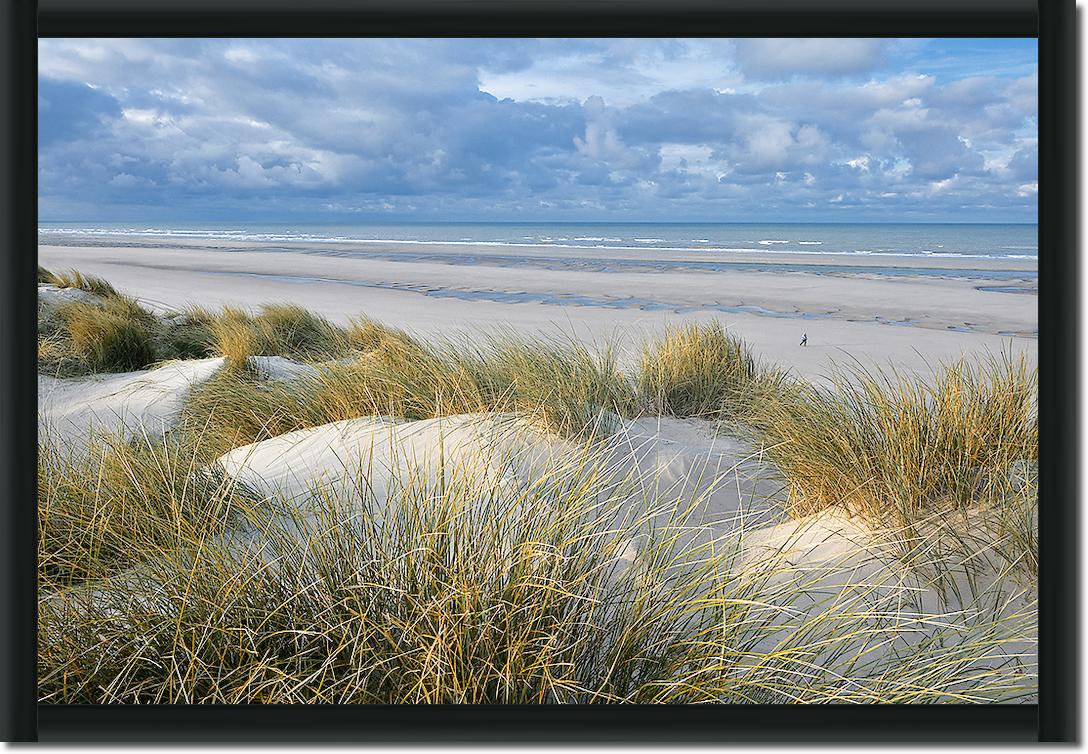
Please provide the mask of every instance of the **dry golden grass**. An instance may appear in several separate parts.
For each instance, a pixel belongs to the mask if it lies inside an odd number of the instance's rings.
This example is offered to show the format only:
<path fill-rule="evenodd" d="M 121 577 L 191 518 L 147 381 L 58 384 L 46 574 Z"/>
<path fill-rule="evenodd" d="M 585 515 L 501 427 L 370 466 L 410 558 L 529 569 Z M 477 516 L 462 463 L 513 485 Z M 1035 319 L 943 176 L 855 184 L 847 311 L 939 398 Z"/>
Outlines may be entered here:
<path fill-rule="evenodd" d="M 216 352 L 227 359 L 228 364 L 237 369 L 244 369 L 248 364 L 248 360 L 251 356 L 260 355 L 264 349 L 258 332 L 251 316 L 243 310 L 232 307 L 224 307 L 221 313 L 213 317 L 210 324 L 210 329 L 215 341 Z"/>
<path fill-rule="evenodd" d="M 398 342 L 407 347 L 420 345 L 417 341 L 404 331 L 392 328 L 367 317 L 352 319 L 344 331 L 343 338 L 350 349 L 361 352 L 369 352 L 377 350 L 384 344 L 390 342 Z"/>
<path fill-rule="evenodd" d="M 143 368 L 155 359 L 152 336 L 158 326 L 158 321 L 132 298 L 120 294 L 107 281 L 72 271 L 58 275 L 39 267 L 39 282 L 52 284 L 62 288 L 78 288 L 98 296 L 97 304 L 71 300 L 53 308 L 39 308 L 39 333 L 38 365 L 39 371 L 61 376 L 68 376 L 99 372 L 126 371 Z"/>
<path fill-rule="evenodd" d="M 428 348 L 398 331 L 382 331 L 372 325 L 373 338 L 363 341 L 375 347 L 348 361 L 317 364 L 317 375 L 285 381 L 264 381 L 245 368 L 233 369 L 196 388 L 190 395 L 183 417 L 184 431 L 201 433 L 209 453 L 218 455 L 232 448 L 292 430 L 365 416 L 384 415 L 413 420 L 480 412 L 516 413 L 531 419 L 545 430 L 560 436 L 588 436 L 611 433 L 618 417 L 634 415 L 637 402 L 634 389 L 608 355 L 598 356 L 579 345 L 480 338 Z"/>
<path fill-rule="evenodd" d="M 60 288 L 76 288 L 106 298 L 114 297 L 120 295 L 116 289 L 107 281 L 96 276 L 84 275 L 75 269 L 59 273 L 53 273 L 39 266 L 38 271 L 38 282 L 50 284 Z"/>
<path fill-rule="evenodd" d="M 207 463 L 234 448 L 301 428 L 326 423 L 326 417 L 318 413 L 314 405 L 314 390 L 312 384 L 301 381 L 291 382 L 262 380 L 248 369 L 226 369 L 211 379 L 192 389 L 182 414 L 179 430 L 189 441 L 198 457 Z"/>
<path fill-rule="evenodd" d="M 161 358 L 184 359 L 200 359 L 219 355 L 216 346 L 216 339 L 212 330 L 212 324 L 216 316 L 202 307 L 189 307 L 167 319 L 157 335 L 156 352 L 162 354 Z"/>
<path fill-rule="evenodd" d="M 39 268 L 39 281 L 84 290 L 98 296 L 94 301 L 68 301 L 52 307 L 39 307 L 39 371 L 57 376 L 66 377 L 103 372 L 131 371 L 145 368 L 158 361 L 181 358 L 197 358 L 210 355 L 211 349 L 203 328 L 191 319 L 163 321 L 147 310 L 131 297 L 119 293 L 108 282 L 73 271 L 59 276 Z"/>
<path fill-rule="evenodd" d="M 785 390 L 785 377 L 776 370 L 760 365 L 740 339 L 730 333 L 718 322 L 690 324 L 671 329 L 659 340 L 648 344 L 643 352 L 639 373 L 639 388 L 651 413 L 681 417 L 698 417 L 710 419 L 742 419 L 764 396 Z"/>
<path fill-rule="evenodd" d="M 233 368 L 244 368 L 250 356 L 281 356 L 294 359 L 319 360 L 335 358 L 348 353 L 349 343 L 345 331 L 322 318 L 294 305 L 266 304 L 256 316 L 235 307 L 226 307 L 218 314 L 203 313 L 215 343 L 214 350 L 226 358 Z"/>
<path fill-rule="evenodd" d="M 589 447 L 516 485 L 457 468 L 437 479 L 409 473 L 386 501 L 369 496 L 367 483 L 314 489 L 304 508 L 281 500 L 268 503 L 279 515 L 232 502 L 228 486 L 191 483 L 189 462 L 108 464 L 103 471 L 48 465 L 42 503 L 50 512 L 42 547 L 58 547 L 65 557 L 42 560 L 48 587 L 64 583 L 53 574 L 70 564 L 94 563 L 113 576 L 51 594 L 41 604 L 39 619 L 39 692 L 42 703 L 830 703 L 977 703 L 1030 700 L 1036 686 L 1032 656 L 1033 604 L 997 616 L 983 603 L 934 615 L 912 613 L 917 587 L 883 579 L 838 584 L 844 596 L 829 602 L 823 575 L 777 566 L 740 571 L 735 564 L 739 541 L 697 544 L 691 537 L 691 500 L 649 523 L 644 500 L 631 507 L 632 486 L 618 485 Z M 97 473 L 118 490 L 93 506 L 63 499 L 72 486 L 78 491 Z M 248 522 L 239 535 L 223 533 L 231 510 Z M 628 561 L 630 541 L 640 541 L 639 555 Z M 57 509 L 70 519 L 56 524 Z"/>
<path fill-rule="evenodd" d="M 1037 571 L 1037 371 L 1012 357 L 948 365 L 929 384 L 892 373 L 848 372 L 830 389 L 818 389 L 758 364 L 742 344 L 717 324 L 685 326 L 646 348 L 637 375 L 623 375 L 607 347 L 476 335 L 436 346 L 366 319 L 342 329 L 296 307 L 188 311 L 164 322 L 113 290 L 100 305 L 65 304 L 39 326 L 39 365 L 67 374 L 140 367 L 163 357 L 222 354 L 232 366 L 191 392 L 179 428 L 163 441 L 103 437 L 83 456 L 39 438 L 39 678 L 42 703 L 830 703 L 1030 702 L 1036 688 L 1032 588 Z M 795 517 L 841 508 L 892 532 L 915 579 L 908 586 L 881 578 L 847 585 L 846 597 L 828 597 L 825 574 L 770 565 L 763 571 L 737 571 L 738 541 L 694 544 L 691 500 L 651 524 L 648 502 L 606 475 L 595 438 L 641 412 L 729 421 L 761 446 L 787 478 Z M 225 450 L 303 427 L 376 414 L 412 419 L 490 412 L 516 413 L 552 435 L 581 439 L 582 453 L 517 484 L 455 468 L 437 479 L 410 472 L 388 499 L 373 499 L 363 478 L 353 486 L 315 488 L 307 501 L 257 501 L 207 465 Z M 249 368 L 253 355 L 279 355 L 315 361 L 316 375 L 266 381 Z M 958 606 L 928 613 L 913 602 L 924 589 L 956 594 Z M 616 566 L 632 540 L 644 543 L 626 571 Z M 63 282 L 104 291 L 98 283 L 69 275 Z M 994 576 L 978 564 L 998 560 Z"/>
<path fill-rule="evenodd" d="M 389 415 L 411 420 L 487 410 L 488 406 L 471 375 L 463 368 L 410 341 L 386 338 L 373 350 L 348 363 L 331 365 L 321 370 L 314 400 L 320 414 L 332 421 L 370 415 Z"/>
<path fill-rule="evenodd" d="M 446 358 L 470 374 L 478 390 L 492 410 L 511 411 L 533 419 L 543 429 L 559 436 L 586 437 L 612 434 L 619 419 L 634 417 L 639 411 L 636 390 L 630 379 L 619 369 L 611 347 L 605 342 L 592 349 L 574 340 L 528 341 L 511 334 L 484 337 L 474 341 L 463 340 L 447 345 L 444 350 Z"/>
<path fill-rule="evenodd" d="M 905 525 L 936 510 L 1002 506 L 1018 483 L 1013 472 L 1018 465 L 1033 464 L 1038 457 L 1037 370 L 1028 368 L 1024 358 L 1005 355 L 978 363 L 963 361 L 940 368 L 931 384 L 893 373 L 854 371 L 841 376 L 831 390 L 808 387 L 783 393 L 773 400 L 762 400 L 754 424 L 771 457 L 790 480 L 793 508 L 799 516 L 838 506 L 880 522 Z"/>
<path fill-rule="evenodd" d="M 154 353 L 150 333 L 145 323 L 130 314 L 127 303 L 118 298 L 112 299 L 107 307 L 78 302 L 67 303 L 57 309 L 57 314 L 63 322 L 72 357 L 78 361 L 83 372 L 121 372 L 141 369 L 154 361 Z"/>
<path fill-rule="evenodd" d="M 98 435 L 88 452 L 74 452 L 41 437 L 38 456 L 38 518 L 39 588 L 47 592 L 90 579 L 107 577 L 146 560 L 154 552 L 167 551 L 225 527 L 243 498 L 233 483 L 205 467 L 191 448 L 141 437 L 132 440 L 110 435 Z"/>

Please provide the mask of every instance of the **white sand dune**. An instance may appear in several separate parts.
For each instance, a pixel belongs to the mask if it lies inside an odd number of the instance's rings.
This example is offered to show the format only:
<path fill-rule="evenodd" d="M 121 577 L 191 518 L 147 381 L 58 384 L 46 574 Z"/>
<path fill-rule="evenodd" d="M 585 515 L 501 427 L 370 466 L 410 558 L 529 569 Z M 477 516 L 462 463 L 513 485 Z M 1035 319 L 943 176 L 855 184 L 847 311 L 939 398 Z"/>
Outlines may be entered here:
<path fill-rule="evenodd" d="M 310 494 L 316 488 L 347 507 L 351 516 L 385 510 L 406 487 L 436 487 L 443 479 L 466 479 L 482 485 L 517 485 L 537 477 L 563 458 L 576 456 L 576 445 L 550 440 L 510 414 L 450 416 L 406 423 L 383 417 L 364 417 L 296 431 L 232 450 L 218 459 L 217 465 L 230 476 L 264 498 L 287 502 L 293 510 L 292 515 L 278 517 L 273 526 L 307 529 L 322 517 L 324 501 Z"/>
<path fill-rule="evenodd" d="M 314 487 L 334 488 L 341 497 L 369 495 L 381 505 L 411 477 L 414 484 L 437 485 L 441 476 L 469 478 L 490 484 L 530 486 L 545 474 L 554 475 L 557 464 L 591 464 L 646 511 L 698 504 L 691 521 L 723 533 L 737 526 L 742 518 L 779 513 L 783 483 L 758 452 L 739 440 L 716 436 L 708 423 L 664 418 L 643 419 L 623 424 L 615 434 L 591 448 L 583 444 L 546 435 L 511 414 L 469 414 L 403 423 L 384 418 L 360 418 L 297 431 L 232 450 L 217 461 L 229 475 L 265 497 L 303 502 Z"/>
<path fill-rule="evenodd" d="M 902 539 L 889 532 L 876 532 L 838 511 L 826 511 L 801 520 L 786 521 L 749 532 L 741 547 L 738 572 L 760 599 L 747 618 L 760 625 L 738 673 L 754 684 L 784 682 L 791 676 L 809 683 L 842 683 L 844 692 L 858 682 L 871 689 L 895 690 L 904 662 L 929 663 L 935 645 L 948 657 L 960 655 L 965 666 L 983 674 L 1007 667 L 1031 667 L 1037 660 L 1037 585 L 1008 572 L 1008 564 L 984 547 L 946 552 L 934 562 L 932 549 L 913 558 L 902 550 Z M 971 673 L 966 673 L 960 688 L 966 702 L 972 690 Z M 799 644 L 819 649 L 801 657 L 790 651 Z"/>
<path fill-rule="evenodd" d="M 467 414 L 407 422 L 387 417 L 363 417 L 300 430 L 234 449 L 217 459 L 218 468 L 264 498 L 288 501 L 304 510 L 315 488 L 344 500 L 370 498 L 383 505 L 409 484 L 436 489 L 443 480 L 468 479 L 481 484 L 527 488 L 546 477 L 552 481 L 565 473 L 593 473 L 605 482 L 601 489 L 646 513 L 685 510 L 686 525 L 707 528 L 716 537 L 743 532 L 743 559 L 747 566 L 773 559 L 786 570 L 847 559 L 865 549 L 870 555 L 896 539 L 871 530 L 858 519 L 833 510 L 801 520 L 785 518 L 786 489 L 783 478 L 759 449 L 736 437 L 719 434 L 711 422 L 652 416 L 622 423 L 614 434 L 591 444 L 558 438 L 511 414 Z M 899 557 L 889 550 L 882 559 Z"/>
<path fill-rule="evenodd" d="M 744 440 L 719 433 L 711 422 L 661 417 L 648 417 L 627 422 L 609 440 L 612 456 L 612 466 L 621 478 L 637 480 L 639 493 L 659 507 L 670 509 L 676 505 L 695 506 L 688 520 L 694 525 L 707 526 L 720 535 L 731 531 L 739 526 L 751 526 L 781 515 L 785 492 L 784 480 L 762 452 Z"/>
<path fill-rule="evenodd" d="M 101 297 L 78 288 L 59 288 L 55 286 L 46 284 L 38 284 L 38 298 L 39 316 L 65 303 L 77 302 L 98 305 L 102 303 Z"/>
<path fill-rule="evenodd" d="M 839 683 L 886 689 L 897 681 L 888 668 L 901 667 L 902 658 L 931 651 L 936 640 L 949 652 L 963 651 L 975 668 L 992 669 L 1032 660 L 1036 644 L 1023 629 L 1033 621 L 1034 591 L 1001 577 L 1000 562 L 946 563 L 950 584 L 935 583 L 905 564 L 894 542 L 842 513 L 830 511 L 798 521 L 785 519 L 781 479 L 757 449 L 736 438 L 719 436 L 708 422 L 647 417 L 622 424 L 614 435 L 595 444 L 590 455 L 600 465 L 603 497 L 626 502 L 616 517 L 659 525 L 678 509 L 693 508 L 685 521 L 691 532 L 675 540 L 677 550 L 712 544 L 716 551 L 736 553 L 721 582 L 742 603 L 748 600 L 744 644 L 735 648 L 737 681 L 764 687 L 780 686 L 791 676 L 809 687 Z M 324 538 L 342 536 L 345 517 L 395 513 L 407 486 L 437 489 L 442 480 L 458 478 L 480 485 L 484 517 L 503 510 L 487 507 L 491 489 L 525 490 L 545 476 L 552 484 L 585 471 L 586 445 L 544 434 L 513 415 L 467 415 L 408 422 L 386 417 L 364 417 L 297 431 L 232 450 L 216 461 L 223 472 L 274 503 L 264 509 L 263 518 L 229 534 L 220 543 L 244 568 L 272 568 L 293 549 L 313 547 Z M 80 604 L 123 617 L 133 604 L 151 610 L 160 587 L 156 567 L 142 567 L 49 602 L 52 610 L 82 609 Z M 613 578 L 641 578 L 647 564 L 639 559 L 650 530 L 636 528 L 617 558 Z M 993 642 L 994 615 L 1015 639 Z M 329 500 L 349 504 L 329 519 Z M 980 640 L 991 649 L 983 658 L 972 655 Z M 498 553 L 493 567 L 504 567 Z"/>
<path fill-rule="evenodd" d="M 275 381 L 289 381 L 303 378 L 313 378 L 319 376 L 319 370 L 312 366 L 280 356 L 253 356 L 248 358 L 248 367 L 261 379 Z"/>
<path fill-rule="evenodd" d="M 120 433 L 127 437 L 143 434 L 153 438 L 160 437 L 176 423 L 190 389 L 214 376 L 225 362 L 221 357 L 198 360 L 172 362 L 154 369 L 125 373 L 103 374 L 82 378 L 59 379 L 43 375 L 38 375 L 39 438 L 46 438 L 60 447 L 75 453 L 85 450 L 95 433 Z"/>
<path fill-rule="evenodd" d="M 932 613 L 963 608 L 1001 579 L 1001 559 L 978 554 L 970 567 L 945 562 L 952 581 L 940 594 L 905 565 L 895 537 L 869 529 L 860 520 L 832 510 L 800 521 L 784 520 L 785 489 L 780 476 L 759 451 L 738 438 L 719 436 L 708 422 L 662 418 L 647 418 L 629 422 L 588 452 L 612 499 L 627 501 L 620 514 L 661 526 L 680 511 L 690 534 L 678 540 L 678 546 L 693 547 L 715 541 L 738 549 L 737 568 L 751 575 L 772 573 L 776 588 L 804 581 L 809 607 L 848 591 L 879 602 L 894 596 L 901 608 Z M 462 415 L 402 424 L 386 418 L 355 419 L 291 433 L 236 449 L 219 458 L 219 465 L 234 478 L 268 498 L 290 499 L 295 510 L 289 526 L 310 529 L 321 517 L 321 502 L 308 497 L 318 486 L 341 500 L 373 500 L 367 511 L 388 510 L 406 484 L 436 488 L 441 478 L 469 478 L 481 484 L 525 489 L 567 464 L 570 473 L 585 472 L 586 446 L 548 436 L 509 415 Z M 627 556 L 633 560 L 641 543 L 633 541 Z M 989 593 L 987 605 L 1010 596 Z M 1008 606 L 1019 610 L 1022 600 Z"/>

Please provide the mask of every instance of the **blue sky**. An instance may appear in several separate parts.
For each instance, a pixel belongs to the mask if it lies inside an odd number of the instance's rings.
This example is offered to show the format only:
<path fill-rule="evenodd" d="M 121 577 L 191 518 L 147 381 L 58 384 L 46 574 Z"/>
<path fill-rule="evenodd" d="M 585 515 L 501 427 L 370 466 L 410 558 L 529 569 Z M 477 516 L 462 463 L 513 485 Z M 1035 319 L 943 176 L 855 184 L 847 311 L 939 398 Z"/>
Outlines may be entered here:
<path fill-rule="evenodd" d="M 330 40 L 42 39 L 39 44 L 39 219 L 117 222 L 268 220 L 304 222 L 443 221 L 1022 222 L 1035 220 L 1037 211 L 1037 49 L 1035 40 L 720 39 L 606 40 Z"/>

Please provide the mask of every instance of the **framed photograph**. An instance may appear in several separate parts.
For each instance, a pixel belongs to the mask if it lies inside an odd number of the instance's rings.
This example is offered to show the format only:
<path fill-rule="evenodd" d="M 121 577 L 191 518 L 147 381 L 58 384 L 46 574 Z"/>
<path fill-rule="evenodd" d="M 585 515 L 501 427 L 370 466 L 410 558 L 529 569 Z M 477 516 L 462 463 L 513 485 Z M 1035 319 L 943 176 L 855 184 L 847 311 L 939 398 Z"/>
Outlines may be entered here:
<path fill-rule="evenodd" d="M 388 741 L 1072 741 L 1075 735 L 1076 258 L 1073 219 L 1073 3 L 1066 0 L 967 2 L 570 2 L 245 3 L 3 1 L 5 290 L 3 298 L 3 717 L 8 741 Z"/>

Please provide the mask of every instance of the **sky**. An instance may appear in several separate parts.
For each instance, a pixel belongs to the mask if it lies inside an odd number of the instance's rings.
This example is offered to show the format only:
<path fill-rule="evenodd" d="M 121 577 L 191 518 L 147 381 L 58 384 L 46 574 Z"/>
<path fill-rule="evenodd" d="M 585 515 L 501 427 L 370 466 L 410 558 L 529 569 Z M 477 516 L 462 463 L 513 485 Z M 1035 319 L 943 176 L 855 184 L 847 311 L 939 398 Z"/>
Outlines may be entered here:
<path fill-rule="evenodd" d="M 1037 214 L 1037 47 L 1035 39 L 545 39 L 541 40 L 341 39 L 41 39 L 38 53 L 39 219 L 45 221 L 153 222 L 168 221 L 394 222 L 430 221 L 803 222 L 1034 222 Z"/>

